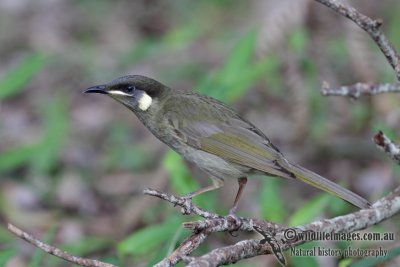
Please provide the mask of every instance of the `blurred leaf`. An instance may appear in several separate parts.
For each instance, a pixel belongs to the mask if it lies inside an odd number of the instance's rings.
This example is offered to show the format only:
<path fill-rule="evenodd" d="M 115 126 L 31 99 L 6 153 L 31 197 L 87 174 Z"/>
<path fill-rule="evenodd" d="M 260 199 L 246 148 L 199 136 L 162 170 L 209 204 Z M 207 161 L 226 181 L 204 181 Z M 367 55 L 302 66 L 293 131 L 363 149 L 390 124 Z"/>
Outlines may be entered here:
<path fill-rule="evenodd" d="M 327 100 L 322 99 L 319 91 L 318 87 L 311 87 L 309 95 L 309 102 L 311 107 L 310 110 L 311 119 L 310 128 L 311 138 L 316 140 L 320 140 L 324 138 L 327 134 L 329 128 L 328 111 L 329 106 Z"/>
<path fill-rule="evenodd" d="M 265 177 L 265 181 L 263 181 L 260 197 L 261 206 L 262 218 L 279 223 L 283 223 L 286 215 L 285 205 L 282 201 L 280 189 L 280 178 L 272 177 Z"/>
<path fill-rule="evenodd" d="M 242 97 L 265 73 L 265 71 L 269 65 L 269 59 L 264 59 L 264 60 L 253 66 L 249 65 L 242 70 L 241 74 L 237 75 L 237 80 L 231 84 L 231 92 L 226 96 L 227 102 L 233 102 Z"/>
<path fill-rule="evenodd" d="M 355 131 L 360 131 L 365 126 L 369 123 L 369 119 L 371 118 L 371 112 L 372 112 L 371 108 L 366 105 L 366 104 L 362 102 L 358 102 L 352 105 L 351 106 L 351 119 L 349 119 L 353 122 L 352 126 Z"/>
<path fill-rule="evenodd" d="M 111 247 L 115 245 L 113 240 L 107 238 L 101 237 L 89 237 L 84 239 L 74 242 L 61 245 L 60 248 L 61 249 L 68 252 L 69 254 L 83 257 L 83 256 L 106 250 Z M 46 266 L 58 266 L 63 261 L 56 257 L 51 257 L 46 260 Z M 118 259 L 111 258 L 101 259 L 101 260 L 108 263 L 112 263 L 113 262 L 118 263 Z"/>
<path fill-rule="evenodd" d="M 2 226 L 1 228 L 0 226 L 0 244 L 10 244 L 10 247 L 12 247 L 13 243 L 16 239 L 15 240 L 15 235 L 11 234 L 11 233 L 7 228 Z M 2 210 L 2 206 L 3 206 L 5 201 L 8 201 L 4 199 L 4 195 L 2 194 L 0 194 L 0 213 Z M 7 216 L 8 215 L 2 214 L 3 216 Z"/>
<path fill-rule="evenodd" d="M 111 247 L 113 242 L 109 238 L 99 237 L 89 237 L 84 239 L 83 239 L 76 242 L 66 244 L 62 246 L 62 249 L 73 255 L 81 256 L 90 254 Z"/>
<path fill-rule="evenodd" d="M 171 238 L 169 244 L 165 244 L 167 245 L 161 247 L 154 256 L 146 265 L 150 267 L 153 266 L 172 253 L 175 249 L 184 232 L 182 227 L 178 227 L 175 232 L 175 233 Z"/>
<path fill-rule="evenodd" d="M 166 241 L 170 238 L 172 238 L 177 228 L 181 227 L 182 220 L 178 216 L 173 216 L 168 218 L 164 223 L 156 225 L 149 226 L 145 228 L 139 230 L 134 233 L 124 240 L 119 243 L 117 247 L 117 250 L 120 256 L 123 257 L 131 254 L 135 256 L 140 255 L 154 251 L 155 248 Z"/>
<path fill-rule="evenodd" d="M 338 71 L 348 69 L 346 68 L 341 68 L 349 64 L 350 57 L 349 56 L 349 47 L 345 39 L 343 38 L 337 38 L 330 40 L 327 44 L 327 49 L 325 50 L 327 53 L 326 57 L 330 59 L 331 59 L 332 67 L 333 71 Z"/>
<path fill-rule="evenodd" d="M 152 163 L 154 153 L 148 145 L 136 142 L 132 139 L 132 129 L 127 124 L 121 123 L 115 123 L 110 128 L 110 132 L 104 146 L 108 148 L 105 154 L 104 152 L 101 159 L 102 166 L 107 169 L 123 169 L 135 171 L 144 169 Z"/>
<path fill-rule="evenodd" d="M 301 224 L 307 223 L 313 220 L 321 214 L 326 208 L 329 203 L 329 199 L 330 199 L 328 194 L 323 194 L 315 197 L 308 201 L 303 207 L 299 209 L 290 217 L 289 221 L 289 225 L 294 226 L 303 225 Z"/>
<path fill-rule="evenodd" d="M 282 62 L 278 54 L 270 54 L 272 55 L 268 55 L 268 59 L 266 62 L 266 67 L 264 75 L 264 80 L 266 80 L 266 83 L 268 87 L 267 89 L 269 94 L 280 96 L 284 96 L 285 92 L 281 73 L 281 62 Z"/>
<path fill-rule="evenodd" d="M 147 262 L 146 266 L 149 267 L 155 266 L 155 265 L 163 259 L 164 259 L 166 255 L 168 250 L 168 246 L 162 246 L 155 252 L 153 257 Z"/>
<path fill-rule="evenodd" d="M 28 145 L 20 147 L 13 148 L 0 154 L 0 171 L 9 171 L 13 169 L 17 168 L 23 165 L 27 162 L 30 161 L 39 149 L 38 150 L 39 146 L 36 144 L 32 145 Z"/>
<path fill-rule="evenodd" d="M 352 263 L 354 259 L 352 258 L 344 258 L 346 259 L 341 259 L 339 262 L 338 267 L 347 267 Z"/>
<path fill-rule="evenodd" d="M 179 80 L 185 79 L 186 80 L 198 80 L 202 78 L 206 72 L 206 68 L 200 64 L 199 63 L 199 62 L 192 61 L 187 63 L 183 63 L 173 68 L 167 68 L 162 72 L 164 73 L 160 74 L 161 80 L 165 81 L 167 84 L 170 83 L 174 83 Z"/>
<path fill-rule="evenodd" d="M 252 58 L 256 43 L 257 35 L 255 31 L 253 31 L 241 39 L 231 52 L 221 69 L 200 82 L 197 87 L 197 91 L 226 102 L 232 102 L 238 99 L 254 85 L 260 78 L 264 76 L 266 71 L 270 64 L 267 58 L 259 62 L 253 62 Z"/>
<path fill-rule="evenodd" d="M 145 59 L 151 56 L 159 55 L 161 51 L 164 51 L 161 46 L 162 46 L 160 42 L 157 40 L 147 39 L 143 39 L 137 43 L 133 50 L 126 54 L 121 58 L 121 62 L 122 66 L 126 66 L 132 64 L 133 62 L 137 62 L 143 59 Z"/>
<path fill-rule="evenodd" d="M 183 195 L 188 193 L 194 191 L 201 186 L 191 177 L 185 164 L 181 156 L 174 151 L 170 149 L 165 155 L 163 163 L 171 178 L 173 190 L 179 194 L 179 195 Z"/>
<path fill-rule="evenodd" d="M 41 172 L 45 172 L 49 170 L 56 162 L 58 158 L 57 155 L 63 146 L 67 136 L 68 136 L 69 125 L 69 121 L 67 115 L 67 103 L 63 97 L 59 96 L 51 101 L 46 107 L 43 111 L 45 123 L 45 133 L 44 137 L 39 144 L 39 149 L 38 153 L 34 156 L 32 164 L 33 164 L 35 169 Z"/>
<path fill-rule="evenodd" d="M 42 259 L 45 254 L 46 253 L 42 250 L 38 248 L 36 248 L 28 267 L 37 267 L 42 266 L 41 263 Z M 54 239 L 56 228 L 55 226 L 51 226 L 43 238 L 43 242 L 46 243 L 51 243 Z M 46 255 L 48 255 L 47 252 Z"/>
<path fill-rule="evenodd" d="M 392 169 L 394 173 L 393 175 L 395 178 L 395 179 L 399 180 L 400 178 L 400 165 L 396 164 L 392 164 L 391 167 L 392 165 Z M 383 191 L 381 195 L 382 197 L 386 195 L 385 191 L 384 193 Z"/>
<path fill-rule="evenodd" d="M 44 133 L 42 139 L 38 142 L 34 144 L 30 144 L 9 149 L 0 155 L 0 171 L 9 171 L 29 163 L 32 164 L 33 169 L 41 171 L 46 171 L 53 166 L 57 158 L 56 156 L 62 147 L 68 133 L 68 129 L 67 106 L 64 98 L 60 97 L 56 97 L 46 105 L 43 111 L 42 111 L 44 123 Z"/>
<path fill-rule="evenodd" d="M 327 119 L 329 112 L 329 101 L 321 96 L 320 91 L 320 84 L 316 81 L 320 78 L 317 78 L 317 71 L 315 63 L 309 59 L 305 58 L 302 62 L 302 69 L 304 69 L 304 74 L 306 81 L 309 109 L 309 115 L 311 118 L 309 125 L 309 131 L 312 139 L 318 140 L 325 137 L 329 128 L 329 123 L 331 122 Z"/>
<path fill-rule="evenodd" d="M 389 11 L 393 13 L 389 15 L 388 15 L 386 20 L 385 18 L 385 25 L 387 25 L 386 30 L 386 31 L 389 37 L 390 35 L 390 40 L 394 47 L 400 47 L 400 35 L 398 31 L 398 25 L 400 25 L 400 16 L 398 16 L 398 12 L 396 8 L 392 9 Z M 393 72 L 392 69 L 391 72 Z"/>
<path fill-rule="evenodd" d="M 386 257 L 370 258 L 365 258 L 353 263 L 353 264 L 349 265 L 352 267 L 369 267 L 378 266 L 382 264 L 384 264 L 384 262 L 388 261 L 396 257 L 400 256 L 400 247 L 398 247 L 389 250 L 387 255 Z"/>
<path fill-rule="evenodd" d="M 139 61 L 153 58 L 162 57 L 164 53 L 178 53 L 180 48 L 189 46 L 197 40 L 200 35 L 203 31 L 202 26 L 197 23 L 187 23 L 178 26 L 170 31 L 162 38 L 147 38 L 139 40 L 132 49 L 132 50 L 122 56 L 120 62 L 121 60 L 123 67 Z"/>
<path fill-rule="evenodd" d="M 182 227 L 178 227 L 176 230 L 174 235 L 170 240 L 167 252 L 165 255 L 166 256 L 170 255 L 175 249 L 181 236 L 182 236 L 183 230 L 183 228 Z"/>
<path fill-rule="evenodd" d="M 38 74 L 49 61 L 49 57 L 47 55 L 40 53 L 35 53 L 26 57 L 13 69 L 6 73 L 4 77 L 0 81 L 0 100 L 15 96 L 17 94 L 23 90 L 33 77 L 34 77 Z"/>
<path fill-rule="evenodd" d="M 289 47 L 295 52 L 299 53 L 303 53 L 307 48 L 308 43 L 310 38 L 308 35 L 307 29 L 303 28 L 301 28 L 292 32 L 291 36 L 289 38 Z"/>
<path fill-rule="evenodd" d="M 350 211 L 350 207 L 348 203 L 340 198 L 329 194 L 328 196 L 329 198 L 329 209 L 331 216 L 339 216 L 347 213 Z"/>
<path fill-rule="evenodd" d="M 4 250 L 0 250 L 0 266 L 6 266 L 7 262 L 14 256 L 17 254 L 16 250 L 12 249 L 2 249 Z"/>
<path fill-rule="evenodd" d="M 239 41 L 231 52 L 229 57 L 224 61 L 224 67 L 220 70 L 219 75 L 227 80 L 235 79 L 233 78 L 243 71 L 241 68 L 244 66 L 248 65 L 253 55 L 254 50 L 257 39 L 257 35 L 256 31 L 251 31 Z"/>
<path fill-rule="evenodd" d="M 201 32 L 198 24 L 194 24 L 186 23 L 175 28 L 169 32 L 167 34 L 163 39 L 162 42 L 169 46 L 170 50 L 172 48 L 178 48 L 183 46 L 187 46 L 196 41 L 196 40 L 199 36 Z"/>

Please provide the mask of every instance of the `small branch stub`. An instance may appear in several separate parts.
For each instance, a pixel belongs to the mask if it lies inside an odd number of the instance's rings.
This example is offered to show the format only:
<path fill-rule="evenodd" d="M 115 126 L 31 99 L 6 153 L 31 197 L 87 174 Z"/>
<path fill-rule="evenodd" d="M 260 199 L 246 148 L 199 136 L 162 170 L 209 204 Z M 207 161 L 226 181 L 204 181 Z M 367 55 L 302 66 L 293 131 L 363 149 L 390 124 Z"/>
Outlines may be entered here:
<path fill-rule="evenodd" d="M 391 140 L 381 131 L 379 131 L 373 138 L 373 140 L 378 147 L 379 148 L 387 154 L 388 154 L 390 158 L 394 160 L 397 164 L 400 164 L 400 146 L 397 145 Z"/>

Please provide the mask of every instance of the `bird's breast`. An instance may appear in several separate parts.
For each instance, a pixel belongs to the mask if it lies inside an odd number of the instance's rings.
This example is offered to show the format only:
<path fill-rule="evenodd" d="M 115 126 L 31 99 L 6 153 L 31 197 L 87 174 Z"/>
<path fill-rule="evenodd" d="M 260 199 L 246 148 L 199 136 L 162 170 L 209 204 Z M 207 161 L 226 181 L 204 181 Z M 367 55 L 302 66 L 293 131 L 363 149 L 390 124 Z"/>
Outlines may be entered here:
<path fill-rule="evenodd" d="M 201 170 L 214 177 L 223 179 L 227 179 L 231 178 L 236 179 L 244 176 L 249 170 L 248 168 L 235 164 L 217 156 L 188 146 L 183 146 L 179 145 L 173 148 L 177 152 L 182 155 L 185 159 L 193 163 L 198 166 Z"/>

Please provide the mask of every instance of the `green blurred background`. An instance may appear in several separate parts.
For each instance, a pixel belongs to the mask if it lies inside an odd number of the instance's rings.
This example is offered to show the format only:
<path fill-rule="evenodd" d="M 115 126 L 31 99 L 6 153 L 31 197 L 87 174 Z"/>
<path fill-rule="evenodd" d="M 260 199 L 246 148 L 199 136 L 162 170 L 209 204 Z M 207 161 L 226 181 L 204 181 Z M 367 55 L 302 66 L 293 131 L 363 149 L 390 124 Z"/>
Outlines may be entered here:
<path fill-rule="evenodd" d="M 31 233 L 76 255 L 100 259 L 122 266 L 150 266 L 164 257 L 190 233 L 180 227 L 182 222 L 199 218 L 180 215 L 180 210 L 157 199 L 142 195 L 142 190 L 147 187 L 182 195 L 210 182 L 206 176 L 187 163 L 152 136 L 126 108 L 105 97 L 80 94 L 85 88 L 128 74 L 140 74 L 152 77 L 172 87 L 192 89 L 215 97 L 230 104 L 267 134 L 287 157 L 353 190 L 372 201 L 376 200 L 399 184 L 400 169 L 372 145 L 371 138 L 379 128 L 396 141 L 400 128 L 399 96 L 383 95 L 352 102 L 347 99 L 322 97 L 318 91 L 324 79 L 334 86 L 359 82 L 394 82 L 395 77 L 388 63 L 369 37 L 350 22 L 317 3 L 308 0 L 190 1 L 171 1 L 159 0 L 123 1 L 0 0 L 0 266 L 72 266 L 52 256 L 45 255 L 7 232 L 5 224 L 11 222 Z M 268 177 L 250 179 L 239 207 L 239 215 L 256 217 L 296 226 L 320 218 L 328 218 L 355 210 L 348 204 L 304 184 Z M 400 49 L 400 3 L 394 0 L 376 1 L 351 1 L 363 12 L 375 18 L 384 18 L 384 30 L 395 46 Z M 236 181 L 228 181 L 222 189 L 196 198 L 195 202 L 202 207 L 225 215 L 233 201 L 237 188 Z M 286 253 L 290 266 L 374 266 L 374 260 L 293 257 Z M 335 248 L 349 246 L 367 248 L 383 247 L 392 250 L 393 259 L 380 259 L 382 266 L 399 266 L 399 241 L 382 243 L 332 242 L 305 244 L 305 248 L 317 245 Z M 225 233 L 213 235 L 196 251 L 195 255 L 248 238 L 261 238 L 254 233 L 241 233 L 237 238 Z M 262 256 L 240 262 L 234 266 L 280 266 L 273 256 Z M 383 232 L 398 232 L 400 223 L 397 217 L 369 230 Z"/>

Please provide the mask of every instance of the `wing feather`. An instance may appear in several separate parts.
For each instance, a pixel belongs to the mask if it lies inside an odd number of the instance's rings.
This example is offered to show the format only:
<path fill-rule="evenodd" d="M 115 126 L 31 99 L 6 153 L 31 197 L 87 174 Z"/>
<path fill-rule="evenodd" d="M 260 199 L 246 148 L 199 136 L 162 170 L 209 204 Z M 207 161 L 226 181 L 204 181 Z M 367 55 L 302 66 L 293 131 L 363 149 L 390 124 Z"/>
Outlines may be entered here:
<path fill-rule="evenodd" d="M 164 114 L 173 130 L 181 140 L 190 146 L 218 156 L 231 162 L 273 175 L 289 178 L 292 178 L 292 175 L 279 166 L 276 161 L 281 155 L 278 149 L 272 145 L 268 138 L 259 130 L 255 126 L 243 119 L 232 110 L 221 103 L 217 102 L 212 105 L 201 103 L 198 101 L 204 101 L 204 98 L 193 100 L 192 97 L 191 102 L 183 101 L 179 109 L 172 106 L 167 107 L 168 112 Z M 207 106 L 207 109 L 202 108 Z"/>

